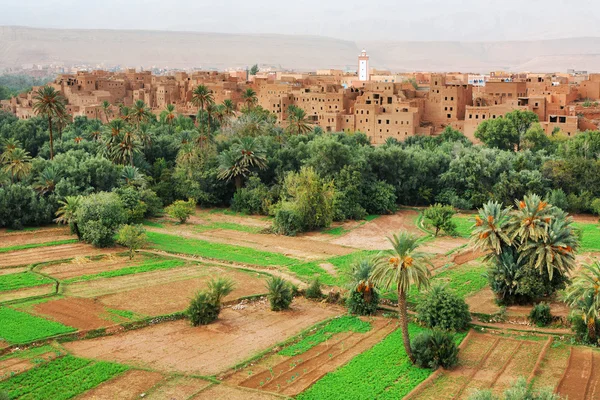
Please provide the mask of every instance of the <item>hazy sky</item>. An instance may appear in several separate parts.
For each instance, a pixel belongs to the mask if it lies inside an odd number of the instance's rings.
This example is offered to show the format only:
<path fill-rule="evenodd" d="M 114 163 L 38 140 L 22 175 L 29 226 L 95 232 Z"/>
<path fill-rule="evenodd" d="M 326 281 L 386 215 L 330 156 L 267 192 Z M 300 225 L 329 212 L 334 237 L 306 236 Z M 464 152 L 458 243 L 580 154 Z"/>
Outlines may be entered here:
<path fill-rule="evenodd" d="M 448 0 L 444 1 L 422 0 L 295 0 L 86 0 L 0 0 L 0 25 L 21 25 L 37 27 L 66 28 L 136 29 L 239 33 L 272 33 L 321 35 L 357 41 L 368 40 L 453 40 L 470 41 L 544 39 L 583 36 L 600 36 L 600 0 L 569 1 L 565 0 Z"/>

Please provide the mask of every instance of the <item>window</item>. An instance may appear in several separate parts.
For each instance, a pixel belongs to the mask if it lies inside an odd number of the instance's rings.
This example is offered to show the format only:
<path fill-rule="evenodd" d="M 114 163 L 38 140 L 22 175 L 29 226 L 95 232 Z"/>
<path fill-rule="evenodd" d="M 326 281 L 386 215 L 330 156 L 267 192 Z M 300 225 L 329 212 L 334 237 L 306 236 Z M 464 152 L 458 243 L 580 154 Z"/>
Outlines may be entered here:
<path fill-rule="evenodd" d="M 451 114 L 447 114 L 447 118 L 451 118 Z"/>
<path fill-rule="evenodd" d="M 391 120 L 386 120 L 386 124 L 389 125 L 390 121 Z"/>

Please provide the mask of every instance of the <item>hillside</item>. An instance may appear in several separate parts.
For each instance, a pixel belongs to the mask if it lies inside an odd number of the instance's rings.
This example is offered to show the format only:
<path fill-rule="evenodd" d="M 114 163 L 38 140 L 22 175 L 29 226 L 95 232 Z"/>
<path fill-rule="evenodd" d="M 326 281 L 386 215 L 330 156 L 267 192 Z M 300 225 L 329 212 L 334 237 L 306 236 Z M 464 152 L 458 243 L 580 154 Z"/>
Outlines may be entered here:
<path fill-rule="evenodd" d="M 185 68 L 190 67 L 215 68 L 242 67 L 256 63 L 300 70 L 313 70 L 319 68 L 354 68 L 360 48 L 365 47 L 371 56 L 372 67 L 403 71 L 417 70 L 486 72 L 497 69 L 540 71 L 563 71 L 568 68 L 600 70 L 600 38 L 579 38 L 533 41 L 493 42 L 409 42 L 397 41 L 355 42 L 326 37 L 252 34 L 247 35 L 211 33 L 120 30 L 68 30 L 2 26 L 0 30 L 0 69 L 34 63 L 63 62 L 67 65 L 80 63 L 129 66 Z"/>

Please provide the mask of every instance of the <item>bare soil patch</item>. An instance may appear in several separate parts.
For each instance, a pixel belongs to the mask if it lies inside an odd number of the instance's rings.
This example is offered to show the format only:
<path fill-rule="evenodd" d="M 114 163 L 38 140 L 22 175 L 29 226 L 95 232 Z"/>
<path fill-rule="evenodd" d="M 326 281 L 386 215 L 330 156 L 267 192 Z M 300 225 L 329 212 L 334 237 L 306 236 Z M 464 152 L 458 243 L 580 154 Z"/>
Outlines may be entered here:
<path fill-rule="evenodd" d="M 23 359 L 15 357 L 0 361 L 0 381 L 8 378 L 15 374 L 23 372 L 28 370 L 36 366 L 37 364 L 28 359 Z M 48 352 L 38 356 L 37 359 L 51 360 L 57 357 L 56 353 L 52 352 Z"/>
<path fill-rule="evenodd" d="M 198 224 L 208 224 L 211 222 L 225 222 L 254 227 L 264 228 L 268 228 L 271 226 L 271 222 L 263 216 L 245 215 L 232 215 L 221 212 L 210 212 L 216 210 L 208 210 L 197 207 L 195 215 L 190 218 L 190 222 Z"/>
<path fill-rule="evenodd" d="M 465 300 L 469 307 L 472 313 L 486 314 L 491 315 L 500 312 L 500 307 L 496 304 L 495 300 L 495 296 L 492 290 L 488 287 L 483 289 L 476 293 L 466 298 Z"/>
<path fill-rule="evenodd" d="M 383 215 L 356 228 L 346 234 L 331 241 L 331 243 L 362 249 L 371 250 L 385 250 L 391 248 L 387 237 L 396 234 L 400 231 L 405 230 L 418 236 L 425 236 L 425 233 L 418 228 L 416 223 L 419 213 L 413 210 L 403 210 L 391 215 Z"/>
<path fill-rule="evenodd" d="M 163 384 L 152 390 L 145 398 L 149 400 L 162 400 L 166 399 L 173 400 L 184 400 L 188 399 L 195 394 L 201 391 L 211 385 L 211 383 L 205 380 L 191 377 L 175 377 L 168 380 Z"/>
<path fill-rule="evenodd" d="M 50 284 L 46 285 L 42 285 L 28 288 L 23 288 L 15 290 L 2 292 L 0 294 L 0 302 L 4 302 L 8 301 L 24 299 L 32 297 L 45 295 L 49 294 L 54 293 L 55 289 L 54 284 Z"/>
<path fill-rule="evenodd" d="M 101 297 L 99 300 L 105 305 L 111 308 L 121 308 L 145 315 L 161 315 L 181 311 L 187 308 L 192 297 L 198 291 L 206 288 L 209 277 L 185 280 L 144 287 Z M 229 277 L 237 283 L 233 292 L 224 298 L 225 302 L 252 295 L 266 293 L 264 276 L 229 270 L 218 274 L 221 277 Z"/>
<path fill-rule="evenodd" d="M 435 254 L 445 254 L 449 252 L 467 244 L 468 243 L 468 239 L 456 237 L 442 236 L 427 241 L 420 246 L 419 250 L 425 252 Z M 470 256 L 466 256 L 467 258 Z"/>
<path fill-rule="evenodd" d="M 202 391 L 191 399 L 196 400 L 274 400 L 281 399 L 281 397 L 263 392 L 253 391 L 236 387 L 233 387 L 222 384 L 218 385 L 214 385 Z"/>
<path fill-rule="evenodd" d="M 598 216 L 593 215 L 589 214 L 571 214 L 575 222 L 586 223 L 592 223 L 596 224 L 599 220 Z"/>
<path fill-rule="evenodd" d="M 591 348 L 575 347 L 571 347 L 571 350 L 568 362 L 568 366 L 560 383 L 558 384 L 557 391 L 560 395 L 571 400 L 592 400 L 600 398 L 600 352 L 592 350 Z"/>
<path fill-rule="evenodd" d="M 118 248 L 104 249 L 93 248 L 91 245 L 80 243 L 62 245 L 28 249 L 3 253 L 0 259 L 0 268 L 34 264 L 43 262 L 52 261 L 77 257 L 116 253 L 123 250 Z"/>
<path fill-rule="evenodd" d="M 68 350 L 79 356 L 121 362 L 148 367 L 162 371 L 174 371 L 202 375 L 210 375 L 219 373 L 261 351 L 292 336 L 322 320 L 346 312 L 341 307 L 331 306 L 296 298 L 290 311 L 271 312 L 267 304 L 258 302 L 250 304 L 242 309 L 225 308 L 215 323 L 200 327 L 191 327 L 188 321 L 177 321 L 165 323 L 108 337 L 74 342 L 64 345 Z"/>
<path fill-rule="evenodd" d="M 147 391 L 163 379 L 163 375 L 157 372 L 153 372 L 138 370 L 130 370 L 115 378 L 103 383 L 99 386 L 77 397 L 78 399 L 95 400 L 112 400 L 116 399 L 129 400 L 139 399 Z"/>
<path fill-rule="evenodd" d="M 8 268 L 0 269 L 0 276 L 24 272 L 28 270 L 28 267 L 27 267 L 23 266 L 25 267 Z"/>
<path fill-rule="evenodd" d="M 70 232 L 68 227 L 57 227 L 55 228 L 46 228 L 32 231 L 4 232 L 0 233 L 0 248 L 21 245 L 42 243 L 46 242 L 76 238 Z"/>
<path fill-rule="evenodd" d="M 60 280 L 63 280 L 86 275 L 90 275 L 108 271 L 116 270 L 132 266 L 141 264 L 149 258 L 139 253 L 132 261 L 126 256 L 120 256 L 116 254 L 109 254 L 101 258 L 93 260 L 88 257 L 77 257 L 67 262 L 42 266 L 39 271 Z"/>
<path fill-rule="evenodd" d="M 567 367 L 568 360 L 570 353 L 570 347 L 566 345 L 562 345 L 557 347 L 550 347 L 547 352 L 546 355 L 542 361 L 540 373 L 535 377 L 534 384 L 535 388 L 544 388 L 549 387 L 553 389 L 556 389 Z"/>
<path fill-rule="evenodd" d="M 81 330 L 94 329 L 114 324 L 114 322 L 107 318 L 105 307 L 97 301 L 91 299 L 79 298 L 62 298 L 64 299 L 53 300 L 37 304 L 33 308 L 34 313 L 50 318 L 65 325 L 73 327 Z"/>

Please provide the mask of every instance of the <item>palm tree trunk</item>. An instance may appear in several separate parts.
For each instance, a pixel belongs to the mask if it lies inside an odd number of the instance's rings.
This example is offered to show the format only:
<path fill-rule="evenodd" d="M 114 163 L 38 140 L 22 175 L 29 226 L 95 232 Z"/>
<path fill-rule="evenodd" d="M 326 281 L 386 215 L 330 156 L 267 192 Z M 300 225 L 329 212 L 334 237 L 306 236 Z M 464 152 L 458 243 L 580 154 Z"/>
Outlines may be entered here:
<path fill-rule="evenodd" d="M 587 324 L 588 330 L 588 336 L 590 341 L 594 344 L 596 344 L 597 340 L 595 321 L 595 319 L 593 318 L 588 318 Z"/>
<path fill-rule="evenodd" d="M 237 175 L 236 177 L 235 175 L 235 181 L 236 191 L 240 189 L 241 189 L 242 185 L 242 179 L 241 175 Z"/>
<path fill-rule="evenodd" d="M 73 230 L 75 233 L 79 241 L 80 239 L 81 241 L 81 234 L 79 230 L 78 225 L 76 222 L 73 222 Z"/>
<path fill-rule="evenodd" d="M 129 155 L 130 161 L 131 168 L 132 167 L 134 167 L 133 152 L 133 150 L 132 150 Z"/>
<path fill-rule="evenodd" d="M 50 155 L 50 160 L 54 159 L 53 158 L 54 153 L 53 150 L 53 142 L 52 123 L 51 116 L 52 115 L 48 114 L 49 133 Z"/>
<path fill-rule="evenodd" d="M 400 323 L 402 332 L 403 340 L 405 351 L 409 358 L 413 364 L 415 360 L 410 347 L 410 339 L 408 331 L 408 318 L 407 311 L 406 294 L 399 286 L 398 291 L 398 302 Z"/>

